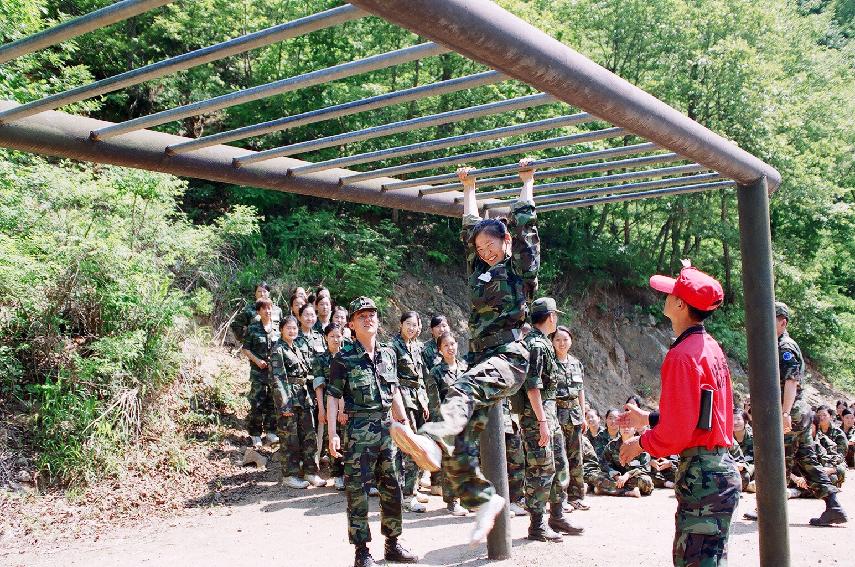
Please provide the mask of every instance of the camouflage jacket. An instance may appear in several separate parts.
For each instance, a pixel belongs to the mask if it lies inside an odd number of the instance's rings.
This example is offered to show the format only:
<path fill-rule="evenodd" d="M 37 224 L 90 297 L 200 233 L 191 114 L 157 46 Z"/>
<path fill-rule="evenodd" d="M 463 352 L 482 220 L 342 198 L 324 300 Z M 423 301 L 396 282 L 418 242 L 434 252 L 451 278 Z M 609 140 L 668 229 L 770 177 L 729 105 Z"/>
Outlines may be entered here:
<path fill-rule="evenodd" d="M 449 388 L 457 379 L 462 374 L 466 371 L 467 367 L 465 362 L 461 361 L 457 361 L 457 368 L 451 369 L 445 361 L 441 360 L 429 373 L 429 382 L 434 385 L 438 398 L 435 402 L 437 408 L 445 398 Z M 434 388 L 428 388 L 429 396 Z M 433 399 L 430 403 L 434 403 Z"/>
<path fill-rule="evenodd" d="M 734 462 L 743 464 L 749 475 L 753 475 L 754 469 L 754 465 L 748 462 L 743 452 L 739 443 L 734 441 L 729 450 L 731 456 Z"/>
<path fill-rule="evenodd" d="M 303 333 L 302 328 L 294 342 L 295 346 L 301 350 L 311 365 L 315 357 L 320 355 L 327 350 L 324 335 L 312 329 L 309 333 Z"/>
<path fill-rule="evenodd" d="M 559 377 L 557 361 L 552 343 L 538 328 L 534 327 L 524 340 L 529 353 L 529 364 L 526 378 L 520 391 L 524 392 L 536 388 L 541 390 L 542 401 L 555 400 L 557 391 L 557 381 Z M 523 403 L 524 411 L 529 410 L 531 406 L 527 395 L 523 395 Z"/>
<path fill-rule="evenodd" d="M 593 446 L 598 457 L 601 458 L 606 446 L 610 441 L 612 439 L 608 432 L 607 427 L 602 427 L 598 433 L 590 438 Z"/>
<path fill-rule="evenodd" d="M 842 429 L 831 423 L 827 432 L 818 431 L 818 435 L 821 434 L 829 440 L 835 447 L 837 452 L 841 455 L 845 456 L 848 449 L 848 440 Z"/>
<path fill-rule="evenodd" d="M 561 401 L 571 403 L 569 410 L 569 423 L 576 425 L 582 425 L 584 418 L 584 411 L 581 405 L 579 397 L 583 390 L 583 386 L 584 368 L 581 362 L 573 356 L 569 355 L 565 361 L 556 360 L 556 398 Z"/>
<path fill-rule="evenodd" d="M 326 392 L 334 398 L 344 400 L 345 412 L 349 415 L 363 413 L 386 412 L 391 409 L 393 395 L 398 385 L 395 351 L 385 345 L 377 344 L 373 362 L 359 341 L 355 341 L 351 344 L 346 345 L 332 358 Z"/>
<path fill-rule="evenodd" d="M 278 329 L 272 322 L 268 333 L 259 319 L 251 323 L 248 328 L 243 343 L 243 348 L 247 350 L 260 359 L 268 362 L 268 370 L 263 370 L 258 367 L 254 363 L 250 362 L 250 378 L 257 380 L 270 381 L 270 357 L 274 346 L 280 337 Z"/>
<path fill-rule="evenodd" d="M 325 350 L 324 352 L 314 357 L 312 364 L 312 374 L 314 378 L 312 386 L 314 388 L 323 387 L 327 384 L 329 377 L 329 372 L 330 366 L 333 356 L 329 350 Z"/>
<path fill-rule="evenodd" d="M 643 452 L 625 466 L 620 463 L 620 449 L 623 443 L 622 437 L 618 434 L 615 438 L 609 441 L 603 451 L 600 461 L 602 469 L 611 477 L 615 477 L 615 473 L 620 474 L 628 473 L 632 477 L 650 473 L 650 454 Z"/>
<path fill-rule="evenodd" d="M 817 458 L 822 466 L 827 467 L 835 467 L 845 463 L 845 454 L 841 455 L 837 450 L 836 445 L 829 437 L 821 432 L 817 432 L 814 446 Z"/>
<path fill-rule="evenodd" d="M 746 462 L 753 464 L 754 460 L 753 434 L 753 430 L 750 425 L 746 424 L 745 427 L 745 433 L 742 441 L 738 442 L 741 450 Z"/>
<path fill-rule="evenodd" d="M 428 373 L 430 373 L 432 369 L 443 361 L 442 355 L 440 354 L 437 346 L 436 339 L 431 338 L 428 342 L 424 343 L 422 350 L 422 359 Z"/>
<path fill-rule="evenodd" d="M 255 301 L 247 303 L 243 309 L 236 315 L 230 326 L 238 342 L 243 343 L 249 326 L 253 321 L 261 321 L 255 309 Z M 279 325 L 282 318 L 282 310 L 274 304 L 271 319 L 276 328 L 279 329 Z"/>
<path fill-rule="evenodd" d="M 271 370 L 275 380 L 273 396 L 275 405 L 279 411 L 289 411 L 295 407 L 307 409 L 314 407 L 314 399 L 311 388 L 313 377 L 311 373 L 310 365 L 304 354 L 294 345 L 290 346 L 283 340 L 279 340 L 275 345 L 271 353 Z"/>
<path fill-rule="evenodd" d="M 508 337 L 519 336 L 518 331 L 527 318 L 527 302 L 532 299 L 537 288 L 537 276 L 540 265 L 540 245 L 534 204 L 529 201 L 516 201 L 512 204 L 508 226 L 512 239 L 512 253 L 491 267 L 477 255 L 473 229 L 482 219 L 475 215 L 466 215 L 463 220 L 462 238 L 467 247 L 466 257 L 468 266 L 471 307 L 469 322 L 471 360 L 480 359 L 483 353 L 515 352 L 521 349 Z"/>
<path fill-rule="evenodd" d="M 582 465 L 584 478 L 600 473 L 602 471 L 598 457 L 590 440 L 586 437 L 582 435 L 582 456 L 583 460 Z"/>
<path fill-rule="evenodd" d="M 781 394 L 783 400 L 783 394 L 784 386 L 787 380 L 795 380 L 798 384 L 796 400 L 800 400 L 802 395 L 802 391 L 805 368 L 804 360 L 799 346 L 789 335 L 785 330 L 778 338 L 778 347 L 780 378 Z"/>
<path fill-rule="evenodd" d="M 402 397 L 407 409 L 418 411 L 429 407 L 429 403 L 426 380 L 427 374 L 418 343 L 412 340 L 408 346 L 400 334 L 394 337 L 391 343 L 391 347 L 396 355 L 398 382 L 402 392 Z"/>

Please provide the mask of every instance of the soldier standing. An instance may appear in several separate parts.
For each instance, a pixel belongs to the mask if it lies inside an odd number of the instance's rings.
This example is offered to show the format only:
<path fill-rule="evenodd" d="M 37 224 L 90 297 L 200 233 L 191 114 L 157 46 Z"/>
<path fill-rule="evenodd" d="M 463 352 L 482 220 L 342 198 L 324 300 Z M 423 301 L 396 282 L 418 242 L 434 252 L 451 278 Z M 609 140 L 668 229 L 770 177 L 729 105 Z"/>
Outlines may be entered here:
<path fill-rule="evenodd" d="M 650 455 L 645 452 L 639 454 L 625 464 L 620 461 L 620 450 L 625 441 L 633 438 L 636 432 L 634 428 L 628 427 L 621 427 L 618 435 L 607 443 L 600 460 L 603 473 L 595 484 L 595 494 L 636 497 L 647 496 L 652 493 L 654 486 L 653 480 L 650 475 Z"/>
<path fill-rule="evenodd" d="M 262 446 L 262 433 L 267 430 L 266 439 L 271 444 L 280 441 L 275 432 L 277 419 L 270 385 L 271 381 L 270 356 L 273 347 L 279 339 L 279 330 L 272 320 L 273 304 L 268 298 L 261 298 L 254 304 L 259 318 L 251 322 L 244 337 L 242 353 L 250 360 L 250 388 L 248 396 L 250 407 L 247 417 L 248 431 L 253 447 L 258 448 Z"/>
<path fill-rule="evenodd" d="M 249 326 L 254 321 L 258 319 L 254 301 L 246 304 L 243 310 L 236 315 L 230 326 L 238 343 L 242 344 Z M 256 285 L 254 295 L 256 301 L 263 299 L 270 299 L 271 287 L 265 282 L 261 282 Z M 274 303 L 272 308 L 271 319 L 278 330 L 282 315 L 282 310 Z"/>
<path fill-rule="evenodd" d="M 423 345 L 422 356 L 426 369 L 428 373 L 443 360 L 437 342 L 440 336 L 451 330 L 446 317 L 443 315 L 436 315 L 431 318 L 430 325 L 432 339 Z"/>
<path fill-rule="evenodd" d="M 554 298 L 544 297 L 533 301 L 531 313 L 532 329 L 524 340 L 529 352 L 529 366 L 524 386 L 525 396 L 521 395 L 523 408 L 520 418 L 526 461 L 526 504 L 531 518 L 527 539 L 539 541 L 561 541 L 560 532 L 576 535 L 582 533 L 583 529 L 572 525 L 564 516 L 563 507 L 568 476 L 566 452 L 563 432 L 557 416 L 556 406 L 557 384 L 559 377 L 558 363 L 553 346 L 549 338 L 557 329 L 559 312 Z M 550 506 L 549 521 L 544 518 L 548 499 Z"/>
<path fill-rule="evenodd" d="M 680 462 L 676 475 L 675 494 L 678 503 L 672 558 L 676 567 L 700 565 L 708 566 L 725 565 L 727 560 L 727 545 L 733 513 L 740 499 L 741 480 L 728 449 L 733 443 L 733 391 L 727 359 L 718 344 L 705 330 L 703 322 L 724 300 L 723 287 L 712 277 L 692 267 L 685 266 L 677 279 L 655 275 L 650 278 L 651 287 L 666 294 L 664 313 L 677 337 L 670 347 L 661 368 L 661 387 L 659 417 L 655 424 L 648 422 L 650 414 L 629 403 L 618 421 L 620 425 L 641 428 L 654 425 L 639 436 L 624 442 L 620 452 L 621 463 L 628 463 L 645 451 L 655 458 L 680 453 Z"/>
<path fill-rule="evenodd" d="M 396 448 L 390 434 L 392 420 L 406 422 L 407 416 L 398 388 L 396 360 L 393 350 L 380 344 L 377 340 L 379 320 L 375 303 L 368 297 L 359 297 L 350 304 L 351 323 L 356 339 L 352 344 L 344 346 L 332 360 L 327 388 L 329 395 L 327 410 L 329 426 L 329 452 L 335 458 L 340 455 L 341 441 L 337 433 L 338 400 L 343 399 L 347 416 L 345 443 L 343 450 L 345 491 L 347 499 L 348 534 L 350 543 L 356 547 L 354 567 L 371 567 L 375 565 L 367 545 L 371 538 L 368 522 L 368 501 L 366 485 L 376 480 L 380 500 L 381 532 L 386 538 L 384 556 L 387 561 L 413 563 L 419 559 L 400 545 L 398 539 L 402 531 L 402 495 L 396 463 Z"/>
<path fill-rule="evenodd" d="M 569 477 L 567 492 L 568 505 L 577 510 L 588 510 L 589 506 L 584 503 L 585 489 L 582 449 L 582 438 L 588 429 L 584 416 L 585 397 L 583 380 L 584 374 L 584 367 L 578 359 L 568 354 L 573 342 L 568 328 L 561 324 L 553 335 L 552 340 L 556 355 L 558 376 L 557 383 L 557 406 L 558 418 L 565 440 Z"/>
<path fill-rule="evenodd" d="M 319 423 L 326 424 L 327 420 L 326 410 L 327 404 L 325 396 L 326 386 L 329 381 L 329 372 L 332 360 L 340 350 L 343 344 L 343 335 L 341 326 L 334 322 L 326 326 L 324 330 L 324 336 L 327 347 L 326 351 L 315 358 L 313 364 L 314 388 L 318 406 Z M 343 476 L 344 470 L 344 461 L 340 458 L 334 458 L 330 466 L 330 475 L 333 479 L 335 489 L 341 491 L 345 489 Z M 343 425 L 347 421 L 342 400 L 338 400 L 338 423 Z"/>
<path fill-rule="evenodd" d="M 523 183 L 519 199 L 510 205 L 510 218 L 507 224 L 498 219 L 480 219 L 475 191 L 475 179 L 469 175 L 471 168 L 459 168 L 458 175 L 464 187 L 464 216 L 462 238 L 466 245 L 469 283 L 472 306 L 469 323 L 470 336 L 469 369 L 450 389 L 441 407 L 441 420 L 425 423 L 419 436 L 407 427 L 393 427 L 392 433 L 398 446 L 413 457 L 425 470 L 439 470 L 443 454 L 451 458 L 446 471 L 462 504 L 469 509 L 477 509 L 475 525 L 470 538 L 473 543 L 484 541 L 506 503 L 481 473 L 478 456 L 478 440 L 487 423 L 490 408 L 518 391 L 525 378 L 528 362 L 528 353 L 520 339 L 527 312 L 527 302 L 531 300 L 537 287 L 537 275 L 540 264 L 540 248 L 533 197 L 534 173 L 529 160 L 521 160 L 519 175 Z"/>

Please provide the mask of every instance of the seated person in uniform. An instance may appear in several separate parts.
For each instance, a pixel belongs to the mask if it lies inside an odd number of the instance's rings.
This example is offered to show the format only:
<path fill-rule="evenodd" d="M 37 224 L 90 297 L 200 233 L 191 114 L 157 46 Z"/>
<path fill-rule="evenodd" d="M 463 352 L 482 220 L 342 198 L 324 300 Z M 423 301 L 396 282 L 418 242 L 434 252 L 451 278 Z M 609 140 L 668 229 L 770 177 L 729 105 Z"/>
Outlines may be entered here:
<path fill-rule="evenodd" d="M 849 467 L 855 468 L 855 413 L 850 407 L 842 411 L 842 429 L 847 439 L 847 445 L 846 462 Z"/>
<path fill-rule="evenodd" d="M 606 427 L 601 430 L 594 439 L 591 440 L 598 457 L 601 458 L 604 450 L 609 441 L 619 435 L 619 428 L 617 424 L 616 419 L 619 413 L 619 410 L 615 408 L 609 408 L 605 415 Z"/>
<path fill-rule="evenodd" d="M 661 488 L 674 489 L 675 475 L 679 462 L 679 456 L 672 455 L 668 457 L 658 458 L 651 458 L 650 465 L 651 470 L 650 474 L 655 488 Z"/>
<path fill-rule="evenodd" d="M 748 492 L 754 492 L 754 486 L 751 484 L 754 478 L 754 465 L 748 463 L 744 455 L 738 442 L 734 441 L 729 450 L 735 466 L 740 475 L 742 482 L 742 490 Z"/>
<path fill-rule="evenodd" d="M 826 436 L 819 432 L 816 426 L 816 415 L 810 429 L 815 442 L 815 448 L 817 459 L 832 483 L 839 488 L 844 481 L 846 468 L 843 458 L 837 452 L 835 444 Z M 815 494 L 811 491 L 805 478 L 806 472 L 801 468 L 801 464 L 797 462 L 790 477 L 789 497 L 816 498 Z"/>
<path fill-rule="evenodd" d="M 654 487 L 653 481 L 650 475 L 650 455 L 644 451 L 625 465 L 621 464 L 620 457 L 620 449 L 624 442 L 634 437 L 636 433 L 635 427 L 621 427 L 617 436 L 608 442 L 600 459 L 601 468 L 603 472 L 594 484 L 594 493 L 604 495 L 638 497 L 650 495 Z"/>

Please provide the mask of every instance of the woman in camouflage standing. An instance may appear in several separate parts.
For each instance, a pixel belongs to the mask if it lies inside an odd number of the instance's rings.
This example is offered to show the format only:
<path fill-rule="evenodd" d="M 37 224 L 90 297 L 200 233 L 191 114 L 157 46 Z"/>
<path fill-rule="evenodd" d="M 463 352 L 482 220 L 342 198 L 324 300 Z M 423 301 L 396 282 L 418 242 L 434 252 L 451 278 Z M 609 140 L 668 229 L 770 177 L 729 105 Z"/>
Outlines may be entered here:
<path fill-rule="evenodd" d="M 478 437 L 487 424 L 489 408 L 517 392 L 524 381 L 528 365 L 528 352 L 522 342 L 520 330 L 525 322 L 528 311 L 527 302 L 533 300 L 540 263 L 540 247 L 533 196 L 534 171 L 529 160 L 521 160 L 519 174 L 523 184 L 519 199 L 511 204 L 508 224 L 500 219 L 480 218 L 475 193 L 475 181 L 469 168 L 458 169 L 458 175 L 464 187 L 464 213 L 462 237 L 466 245 L 470 292 L 472 307 L 469 320 L 470 344 L 468 359 L 471 367 L 450 389 L 441 407 L 441 420 L 426 423 L 416 435 L 409 427 L 393 425 L 391 432 L 398 446 L 411 455 L 419 466 L 428 470 L 438 470 L 444 454 L 447 459 L 447 474 L 464 507 L 477 510 L 475 526 L 471 536 L 473 544 L 484 540 L 506 503 L 481 472 L 479 466 Z"/>

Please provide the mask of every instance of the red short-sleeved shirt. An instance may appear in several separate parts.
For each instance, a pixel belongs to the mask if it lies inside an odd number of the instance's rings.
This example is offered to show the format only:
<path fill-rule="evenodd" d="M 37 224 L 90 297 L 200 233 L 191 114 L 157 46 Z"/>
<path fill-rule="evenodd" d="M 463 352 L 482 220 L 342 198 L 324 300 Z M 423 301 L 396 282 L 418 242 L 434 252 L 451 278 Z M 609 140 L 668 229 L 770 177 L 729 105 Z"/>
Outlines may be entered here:
<path fill-rule="evenodd" d="M 661 390 L 659 408 L 660 417 L 657 425 L 641 435 L 642 448 L 655 457 L 664 457 L 679 453 L 689 448 L 701 446 L 710 449 L 717 447 L 731 447 L 733 440 L 733 403 L 731 379 L 727 360 L 717 342 L 699 325 L 686 330 L 672 345 L 661 366 Z M 709 431 L 697 428 L 700 410 L 701 387 L 713 390 L 712 427 Z"/>

